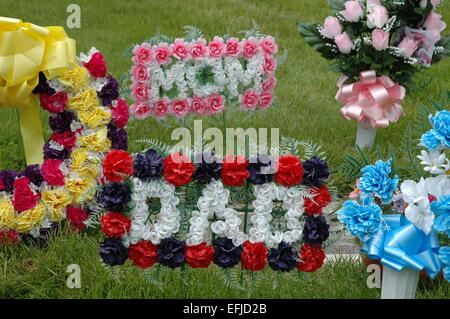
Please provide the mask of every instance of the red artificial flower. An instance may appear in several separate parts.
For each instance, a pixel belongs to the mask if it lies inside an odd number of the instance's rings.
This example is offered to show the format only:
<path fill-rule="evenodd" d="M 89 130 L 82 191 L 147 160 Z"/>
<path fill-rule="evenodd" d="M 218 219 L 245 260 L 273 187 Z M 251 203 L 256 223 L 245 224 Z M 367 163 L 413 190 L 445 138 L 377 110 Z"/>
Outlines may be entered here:
<path fill-rule="evenodd" d="M 76 143 L 76 132 L 66 131 L 65 132 L 59 133 L 56 132 L 52 134 L 50 139 L 61 145 L 67 150 L 70 152 L 75 145 Z"/>
<path fill-rule="evenodd" d="M 190 182 L 193 174 L 195 170 L 195 166 L 191 162 L 189 157 L 178 152 L 177 153 L 171 154 L 164 160 L 164 168 L 163 173 L 167 182 L 175 186 L 179 186 L 184 185 Z"/>
<path fill-rule="evenodd" d="M 247 179 L 251 175 L 247 169 L 248 164 L 248 160 L 244 156 L 240 155 L 235 156 L 230 154 L 225 157 L 223 161 L 222 168 L 221 177 L 225 185 L 230 186 L 235 186 L 242 187 Z"/>
<path fill-rule="evenodd" d="M 30 186 L 30 180 L 26 177 L 22 177 L 15 180 L 13 185 L 14 191 L 13 201 L 12 202 L 14 207 L 17 211 L 21 212 L 32 209 L 36 206 L 40 198 L 40 194 L 33 191 Z"/>
<path fill-rule="evenodd" d="M 332 200 L 332 199 L 326 186 L 321 184 L 320 188 L 314 188 L 312 192 L 316 195 L 312 198 L 314 199 L 306 198 L 305 199 L 305 204 L 304 202 L 305 211 L 309 217 L 310 216 L 317 215 L 322 213 L 323 208 L 327 206 Z"/>
<path fill-rule="evenodd" d="M 296 266 L 299 271 L 308 272 L 314 272 L 318 269 L 322 267 L 325 258 L 325 254 L 323 250 L 321 245 L 317 246 L 312 246 L 308 244 L 304 244 L 301 248 L 300 253 L 300 257 L 301 261 Z"/>
<path fill-rule="evenodd" d="M 280 184 L 286 187 L 293 186 L 299 184 L 302 180 L 304 172 L 302 164 L 299 158 L 293 155 L 287 154 L 289 155 L 283 155 L 278 158 L 277 165 L 277 172 L 275 176 L 275 181 Z"/>
<path fill-rule="evenodd" d="M 116 127 L 121 128 L 125 127 L 127 125 L 129 118 L 129 108 L 125 100 L 121 99 L 117 99 L 117 105 L 111 107 L 112 113 L 112 120 L 114 123 Z"/>
<path fill-rule="evenodd" d="M 88 218 L 88 212 L 80 208 L 69 206 L 68 205 L 66 215 L 66 219 L 69 221 L 72 228 L 79 232 L 83 230 L 86 226 L 84 223 Z"/>
<path fill-rule="evenodd" d="M 87 62 L 83 62 L 83 66 L 87 68 L 90 74 L 95 78 L 102 78 L 106 76 L 107 74 L 106 62 L 104 60 L 103 55 L 99 52 L 97 52 L 92 55 L 90 60 Z"/>
<path fill-rule="evenodd" d="M 44 93 L 42 93 L 39 95 L 41 107 L 46 110 L 52 113 L 59 113 L 65 111 L 67 106 L 68 97 L 66 92 L 59 92 L 52 95 L 48 95 Z"/>
<path fill-rule="evenodd" d="M 260 242 L 252 243 L 250 241 L 246 241 L 243 246 L 243 252 L 241 256 L 241 263 L 243 268 L 248 270 L 255 271 L 260 271 L 266 266 L 267 262 L 267 257 L 268 251 L 264 244 Z"/>
<path fill-rule="evenodd" d="M 108 214 L 100 216 L 101 229 L 104 234 L 108 237 L 112 237 L 119 238 L 121 237 L 130 231 L 131 224 L 131 220 L 122 214 L 118 213 L 108 212 Z"/>
<path fill-rule="evenodd" d="M 185 255 L 186 263 L 190 265 L 193 268 L 208 268 L 214 256 L 214 246 L 209 246 L 203 241 L 201 244 L 193 246 L 187 246 Z"/>
<path fill-rule="evenodd" d="M 4 230 L 0 231 L 0 247 L 6 244 L 15 245 L 17 245 L 19 242 L 19 233 L 11 229 L 7 229 L 9 230 Z"/>
<path fill-rule="evenodd" d="M 3 191 L 5 187 L 4 184 L 3 180 L 4 179 L 0 178 L 0 191 Z"/>
<path fill-rule="evenodd" d="M 106 156 L 102 163 L 104 176 L 110 182 L 119 182 L 125 180 L 128 176 L 132 176 L 134 171 L 133 166 L 133 159 L 132 155 L 125 151 L 121 150 L 111 150 Z"/>
<path fill-rule="evenodd" d="M 45 181 L 47 181 L 48 185 L 53 186 L 64 186 L 65 182 L 64 175 L 61 170 L 60 167 L 63 162 L 62 160 L 52 159 L 45 159 L 44 162 L 41 167 L 41 173 Z"/>
<path fill-rule="evenodd" d="M 150 241 L 140 241 L 135 244 L 132 244 L 129 246 L 128 257 L 132 262 L 133 265 L 145 269 L 153 266 L 157 261 L 157 246 Z"/>

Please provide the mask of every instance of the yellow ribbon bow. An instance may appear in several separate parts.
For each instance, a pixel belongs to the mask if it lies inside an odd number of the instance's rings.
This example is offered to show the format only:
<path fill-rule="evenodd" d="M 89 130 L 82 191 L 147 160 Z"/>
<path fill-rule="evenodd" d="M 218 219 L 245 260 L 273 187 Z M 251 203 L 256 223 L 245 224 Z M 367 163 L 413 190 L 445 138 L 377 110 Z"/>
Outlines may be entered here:
<path fill-rule="evenodd" d="M 32 92 L 39 82 L 39 72 L 43 72 L 49 80 L 57 75 L 62 70 L 75 62 L 75 40 L 69 38 L 62 27 L 43 27 L 12 18 L 0 17 L 0 108 L 15 107 L 20 108 L 20 125 L 27 164 L 40 164 L 43 160 L 43 151 L 44 142 L 37 97 Z"/>

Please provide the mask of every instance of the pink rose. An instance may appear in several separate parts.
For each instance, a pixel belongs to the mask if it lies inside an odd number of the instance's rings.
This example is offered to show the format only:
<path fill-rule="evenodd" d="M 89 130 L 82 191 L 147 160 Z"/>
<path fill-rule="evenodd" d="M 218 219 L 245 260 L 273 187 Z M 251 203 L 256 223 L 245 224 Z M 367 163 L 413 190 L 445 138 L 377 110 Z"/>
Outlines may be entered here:
<path fill-rule="evenodd" d="M 340 52 L 344 54 L 348 54 L 351 52 L 353 44 L 352 41 L 345 31 L 344 33 L 343 33 L 339 35 L 334 38 L 336 44 Z"/>
<path fill-rule="evenodd" d="M 369 12 L 370 12 L 367 16 L 367 26 L 370 28 L 377 28 L 381 29 L 386 23 L 389 19 L 387 10 L 384 6 L 380 5 L 376 5 L 371 8 Z"/>
<path fill-rule="evenodd" d="M 276 78 L 274 77 L 268 77 L 262 84 L 262 89 L 265 91 L 270 91 L 276 86 L 277 82 Z"/>
<path fill-rule="evenodd" d="M 434 12 L 430 12 L 424 23 L 424 26 L 427 31 L 432 31 L 441 32 L 446 28 L 446 24 L 445 22 L 441 20 L 441 15 Z"/>
<path fill-rule="evenodd" d="M 243 40 L 243 54 L 246 59 L 248 59 L 254 56 L 258 51 L 258 46 L 259 44 L 257 40 L 253 38 L 249 38 L 248 40 Z"/>
<path fill-rule="evenodd" d="M 130 108 L 135 118 L 140 119 L 144 119 L 148 117 L 151 113 L 152 109 L 148 104 L 133 104 Z"/>
<path fill-rule="evenodd" d="M 226 44 L 226 55 L 229 56 L 236 57 L 240 55 L 242 48 L 240 41 L 236 38 L 233 37 L 229 39 L 228 40 Z"/>
<path fill-rule="evenodd" d="M 208 110 L 210 114 L 217 114 L 223 111 L 224 107 L 225 98 L 221 95 L 216 93 L 210 95 L 207 100 L 208 106 Z"/>
<path fill-rule="evenodd" d="M 380 29 L 374 29 L 372 32 L 372 44 L 374 48 L 378 51 L 382 51 L 387 49 L 388 48 L 389 40 L 389 33 L 384 31 Z"/>
<path fill-rule="evenodd" d="M 270 36 L 269 36 L 264 39 L 260 42 L 261 47 L 266 54 L 272 55 L 277 53 L 278 51 L 278 47 L 276 43 L 274 38 Z"/>
<path fill-rule="evenodd" d="M 266 56 L 265 59 L 263 68 L 266 73 L 271 74 L 276 70 L 277 64 L 276 60 L 273 58 L 269 56 Z"/>
<path fill-rule="evenodd" d="M 358 22 L 364 15 L 363 11 L 359 3 L 359 1 L 348 1 L 346 2 L 345 3 L 345 10 L 341 11 L 340 12 L 340 13 L 347 21 L 352 22 Z"/>
<path fill-rule="evenodd" d="M 141 83 L 145 83 L 148 81 L 149 77 L 148 69 L 146 65 L 142 64 L 134 64 L 131 70 L 132 80 L 135 82 Z"/>
<path fill-rule="evenodd" d="M 367 0 L 367 7 L 368 11 L 375 6 L 380 5 L 381 5 L 381 4 L 380 0 Z"/>
<path fill-rule="evenodd" d="M 170 47 L 173 57 L 174 55 L 177 59 L 182 60 L 188 58 L 189 54 L 187 43 L 182 39 L 177 38 L 174 42 Z"/>
<path fill-rule="evenodd" d="M 253 109 L 257 106 L 258 102 L 258 95 L 254 92 L 250 90 L 246 90 L 241 99 L 241 103 L 244 107 L 246 109 Z"/>
<path fill-rule="evenodd" d="M 204 99 L 200 97 L 195 96 L 191 99 L 189 99 L 190 111 L 198 115 L 202 115 L 206 113 L 207 104 L 207 100 Z"/>
<path fill-rule="evenodd" d="M 175 101 L 171 103 L 171 110 L 174 115 L 178 117 L 183 117 L 188 111 L 188 103 L 184 100 L 175 100 Z"/>
<path fill-rule="evenodd" d="M 113 105 L 111 109 L 112 111 L 112 120 L 116 127 L 121 128 L 125 127 L 127 125 L 129 118 L 129 111 L 128 106 L 125 100 L 121 99 L 117 99 L 117 100 L 113 102 Z"/>
<path fill-rule="evenodd" d="M 41 172 L 44 179 L 50 186 L 63 186 L 65 185 L 64 176 L 60 168 L 60 167 L 63 162 L 64 161 L 53 159 L 45 159 L 41 167 Z"/>
<path fill-rule="evenodd" d="M 167 98 L 165 96 L 164 98 L 159 100 L 156 103 L 155 101 L 154 108 L 155 116 L 159 118 L 163 118 L 167 116 L 169 113 L 169 102 Z"/>
<path fill-rule="evenodd" d="M 154 49 L 155 53 L 155 58 L 156 60 L 159 64 L 164 66 L 169 64 L 170 62 L 170 52 L 168 44 L 164 43 L 161 43 Z"/>
<path fill-rule="evenodd" d="M 399 49 L 402 49 L 402 56 L 406 58 L 410 58 L 418 48 L 418 42 L 411 38 L 407 37 L 405 37 L 400 43 L 398 46 Z"/>
<path fill-rule="evenodd" d="M 190 49 L 190 53 L 193 59 L 200 59 L 207 55 L 207 51 L 206 42 L 204 39 L 200 39 L 191 44 Z"/>
<path fill-rule="evenodd" d="M 272 93 L 268 92 L 263 92 L 260 96 L 259 100 L 259 104 L 260 108 L 265 109 L 272 105 L 273 101 L 273 97 Z"/>
<path fill-rule="evenodd" d="M 134 85 L 132 90 L 132 94 L 135 100 L 142 101 L 147 101 L 149 97 L 149 89 L 146 85 L 142 84 L 137 84 L 135 85 Z"/>
<path fill-rule="evenodd" d="M 151 46 L 147 43 L 143 43 L 145 44 L 135 46 L 133 52 L 135 61 L 139 63 L 145 64 L 149 63 L 152 59 L 152 53 Z"/>
<path fill-rule="evenodd" d="M 222 38 L 216 36 L 209 44 L 209 55 L 210 57 L 219 58 L 224 54 L 225 50 L 225 44 Z"/>
<path fill-rule="evenodd" d="M 339 21 L 336 17 L 335 17 L 330 16 L 325 19 L 323 29 L 320 31 L 321 35 L 325 37 L 330 39 L 334 39 L 334 37 L 342 33 L 342 27 Z"/>

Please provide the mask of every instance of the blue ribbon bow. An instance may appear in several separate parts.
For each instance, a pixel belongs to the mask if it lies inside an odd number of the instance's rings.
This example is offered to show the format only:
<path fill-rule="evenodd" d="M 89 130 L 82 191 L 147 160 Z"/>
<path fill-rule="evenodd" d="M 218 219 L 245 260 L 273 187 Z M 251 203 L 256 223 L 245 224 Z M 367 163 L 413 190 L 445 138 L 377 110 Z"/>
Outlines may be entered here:
<path fill-rule="evenodd" d="M 418 271 L 425 270 L 433 280 L 437 276 L 443 267 L 443 265 L 438 256 L 438 252 L 440 246 L 436 230 L 433 228 L 431 232 L 427 235 L 406 219 L 404 215 L 398 214 L 383 215 L 384 224 L 381 228 L 377 236 L 363 243 L 361 250 L 363 253 L 367 254 L 369 258 L 377 260 L 380 259 L 381 263 L 398 271 L 400 271 L 405 267 L 413 269 Z"/>

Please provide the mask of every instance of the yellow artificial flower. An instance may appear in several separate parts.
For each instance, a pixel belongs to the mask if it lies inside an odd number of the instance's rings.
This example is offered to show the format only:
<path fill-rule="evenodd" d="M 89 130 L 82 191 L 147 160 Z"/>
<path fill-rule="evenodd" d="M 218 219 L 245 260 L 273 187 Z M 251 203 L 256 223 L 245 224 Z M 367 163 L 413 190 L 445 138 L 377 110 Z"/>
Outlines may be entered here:
<path fill-rule="evenodd" d="M 95 193 L 96 183 L 94 178 L 90 177 L 86 177 L 82 178 L 72 178 L 67 180 L 66 185 L 68 191 L 70 192 L 74 199 L 74 202 L 78 204 L 84 201 L 88 201 L 92 200 Z"/>
<path fill-rule="evenodd" d="M 78 116 L 80 120 L 83 124 L 87 124 L 90 128 L 94 128 L 106 123 L 110 121 L 111 116 L 111 112 L 109 112 L 104 109 L 99 107 L 95 107 L 95 108 L 87 110 L 83 110 L 78 113 Z"/>
<path fill-rule="evenodd" d="M 71 159 L 70 170 L 76 173 L 80 176 L 85 176 L 98 177 L 99 173 L 100 162 L 97 161 L 93 158 L 88 155 L 88 150 L 85 148 L 78 148 L 73 151 L 71 155 Z"/>
<path fill-rule="evenodd" d="M 69 109 L 73 110 L 82 111 L 86 111 L 90 109 L 95 108 L 101 105 L 99 100 L 97 96 L 97 92 L 92 88 L 90 87 L 85 90 L 81 91 L 81 92 L 74 96 L 69 98 L 68 101 L 67 105 Z"/>
<path fill-rule="evenodd" d="M 4 200 L 0 200 L 0 229 L 4 227 L 13 228 L 14 228 L 15 224 L 15 211 L 13 206 L 11 200 L 7 199 L 2 199 Z"/>
<path fill-rule="evenodd" d="M 89 74 L 88 70 L 84 67 L 75 64 L 74 66 L 65 70 L 59 79 L 61 83 L 67 86 L 73 88 L 76 92 L 84 89 L 88 86 L 89 80 Z"/>
<path fill-rule="evenodd" d="M 107 137 L 107 127 L 103 127 L 90 134 L 83 136 L 79 138 L 79 142 L 81 146 L 87 148 L 92 151 L 99 152 L 107 152 L 110 150 L 111 146 L 111 142 Z"/>
<path fill-rule="evenodd" d="M 63 217 L 64 208 L 70 204 L 73 200 L 71 196 L 65 189 L 61 188 L 59 189 L 51 190 L 42 192 L 42 200 L 49 208 L 49 219 L 52 221 L 60 221 Z"/>
<path fill-rule="evenodd" d="M 16 220 L 15 231 L 23 233 L 27 233 L 35 226 L 40 226 L 40 224 L 45 217 L 47 212 L 45 206 L 41 201 L 35 208 L 25 211 L 19 214 Z"/>

